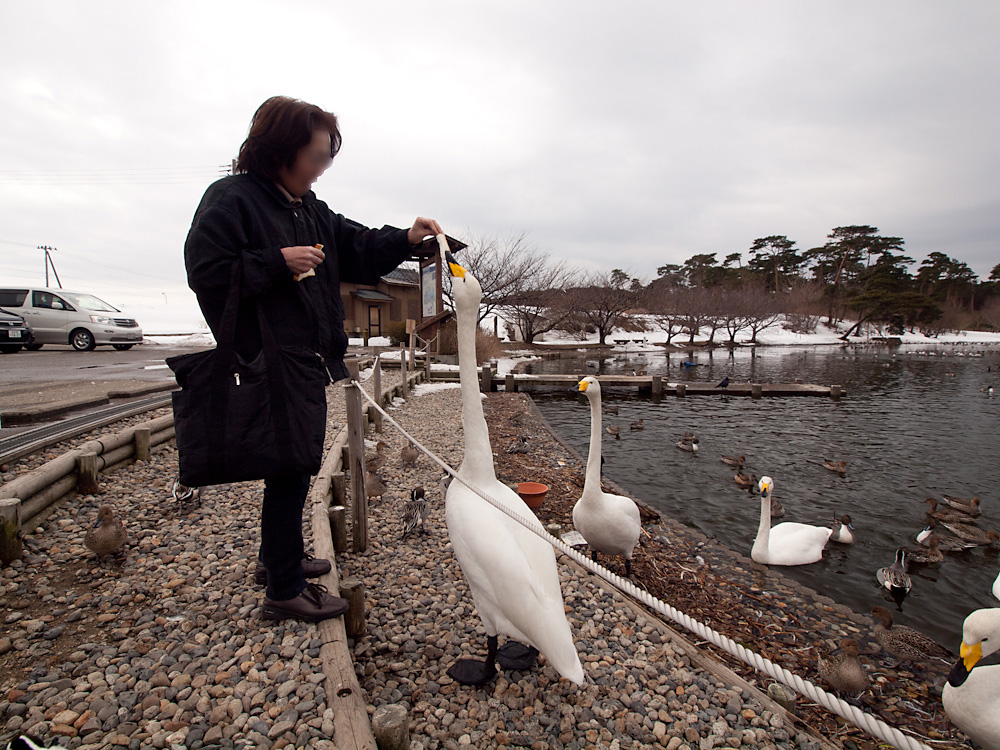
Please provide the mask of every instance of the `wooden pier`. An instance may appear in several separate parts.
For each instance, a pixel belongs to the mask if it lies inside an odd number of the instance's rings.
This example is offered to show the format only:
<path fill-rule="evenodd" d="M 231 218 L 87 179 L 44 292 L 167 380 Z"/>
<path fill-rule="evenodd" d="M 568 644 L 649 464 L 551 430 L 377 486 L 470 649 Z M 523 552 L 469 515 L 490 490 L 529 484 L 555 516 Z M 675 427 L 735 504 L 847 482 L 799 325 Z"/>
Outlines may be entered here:
<path fill-rule="evenodd" d="M 613 388 L 633 390 L 641 394 L 656 398 L 664 396 L 684 397 L 689 396 L 747 396 L 755 399 L 765 397 L 819 396 L 838 400 L 846 395 L 845 389 L 839 385 L 755 383 L 732 383 L 726 388 L 720 388 L 708 383 L 668 383 L 661 376 L 604 375 L 596 377 L 603 389 Z M 510 373 L 502 377 L 485 366 L 480 370 L 480 386 L 482 391 L 497 391 L 501 385 L 507 392 L 524 391 L 545 387 L 572 390 L 585 375 L 559 374 L 535 375 Z M 431 371 L 431 381 L 458 381 L 458 372 Z"/>

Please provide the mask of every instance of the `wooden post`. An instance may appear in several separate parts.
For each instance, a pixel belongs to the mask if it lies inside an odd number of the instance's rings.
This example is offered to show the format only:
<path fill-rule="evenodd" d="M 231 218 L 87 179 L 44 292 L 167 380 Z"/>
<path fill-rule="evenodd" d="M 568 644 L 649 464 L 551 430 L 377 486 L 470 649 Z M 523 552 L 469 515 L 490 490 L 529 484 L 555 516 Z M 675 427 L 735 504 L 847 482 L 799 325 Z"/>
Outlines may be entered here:
<path fill-rule="evenodd" d="M 381 368 L 380 357 L 376 357 L 374 365 L 373 381 L 374 396 L 376 403 L 380 406 L 384 405 L 382 399 L 381 372 Z M 375 432 L 382 433 L 382 414 L 376 409 L 370 409 Z"/>
<path fill-rule="evenodd" d="M 350 385 L 345 390 L 349 459 L 348 467 L 351 477 L 352 537 L 354 552 L 366 551 L 368 544 L 368 505 L 365 485 L 364 450 L 364 426 L 362 422 L 361 396 L 358 390 L 360 386 Z M 346 364 L 351 378 L 356 381 L 358 377 L 358 365 L 356 360 L 347 360 Z"/>
<path fill-rule="evenodd" d="M 484 364 L 481 369 L 480 384 L 481 392 L 486 393 L 490 393 L 492 386 L 492 371 L 489 364 Z"/>
<path fill-rule="evenodd" d="M 410 367 L 407 371 L 409 372 L 411 369 L 415 369 L 413 365 L 413 358 L 415 342 L 415 335 L 416 321 L 413 319 L 406 319 L 406 332 L 409 338 L 408 345 L 409 343 L 409 357 Z"/>
<path fill-rule="evenodd" d="M 676 393 L 677 397 L 686 397 L 686 385 L 682 383 L 678 383 L 676 387 Z"/>
<path fill-rule="evenodd" d="M 654 401 L 658 403 L 662 398 L 662 376 L 654 375 L 651 382 L 651 394 Z"/>
<path fill-rule="evenodd" d="M 348 500 L 348 495 L 346 489 L 346 478 L 343 470 L 333 474 L 331 478 L 332 504 L 335 505 L 345 506 Z"/>
<path fill-rule="evenodd" d="M 136 427 L 134 431 L 134 442 L 135 460 L 139 461 L 150 462 L 150 446 L 151 432 L 149 427 Z"/>
<path fill-rule="evenodd" d="M 79 454 L 77 458 L 78 492 L 83 495 L 94 495 L 98 494 L 100 490 L 97 475 L 97 452 L 87 451 Z"/>
<path fill-rule="evenodd" d="M 431 366 L 430 343 L 429 341 L 424 348 L 424 362 L 425 382 L 430 382 L 431 376 Z"/>
<path fill-rule="evenodd" d="M 376 709 L 372 717 L 372 728 L 379 750 L 409 750 L 411 741 L 408 727 L 409 719 L 406 707 L 400 704 L 385 704 Z"/>
<path fill-rule="evenodd" d="M 402 398 L 407 399 L 409 398 L 409 385 L 407 375 L 408 370 L 407 359 L 407 352 L 405 348 L 402 348 L 400 352 L 400 370 L 402 378 L 401 389 Z"/>
<path fill-rule="evenodd" d="M 334 505 L 329 508 L 328 515 L 330 523 L 332 541 L 335 553 L 342 554 L 346 552 L 348 546 L 346 508 L 342 505 Z"/>
<path fill-rule="evenodd" d="M 6 565 L 21 558 L 23 549 L 20 536 L 21 528 L 21 500 L 16 498 L 0 499 L 0 563 Z"/>
<path fill-rule="evenodd" d="M 830 392 L 831 398 L 835 401 L 839 401 L 841 396 L 842 387 L 839 385 L 833 384 L 835 385 L 831 385 Z"/>
<path fill-rule="evenodd" d="M 505 377 L 505 391 L 508 393 L 512 393 L 516 391 L 516 385 L 513 373 L 508 372 Z"/>
<path fill-rule="evenodd" d="M 762 384 L 751 384 L 751 393 L 752 399 L 760 399 L 762 396 Z"/>
<path fill-rule="evenodd" d="M 340 581 L 340 592 L 342 597 L 347 600 L 350 609 L 345 616 L 345 623 L 346 633 L 348 637 L 356 638 L 367 634 L 367 629 L 365 611 L 365 587 L 360 578 L 352 576 Z"/>

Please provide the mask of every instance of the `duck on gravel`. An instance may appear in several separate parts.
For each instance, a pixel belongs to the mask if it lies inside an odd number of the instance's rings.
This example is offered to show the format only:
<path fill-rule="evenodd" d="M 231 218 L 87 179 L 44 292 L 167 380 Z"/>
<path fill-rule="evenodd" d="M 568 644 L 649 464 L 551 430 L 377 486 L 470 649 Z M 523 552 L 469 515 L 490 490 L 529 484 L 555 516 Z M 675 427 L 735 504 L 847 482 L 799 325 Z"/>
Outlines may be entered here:
<path fill-rule="evenodd" d="M 913 662 L 934 659 L 949 660 L 953 654 L 923 633 L 904 625 L 896 625 L 889 610 L 881 606 L 877 606 L 872 609 L 872 617 L 875 622 L 874 631 L 875 637 L 885 651 L 897 659 L 896 667 L 902 661 Z"/>
<path fill-rule="evenodd" d="M 946 714 L 953 723 L 978 744 L 989 750 L 1000 750 L 1000 665 L 977 666 L 981 659 L 1000 650 L 1000 607 L 973 611 L 964 621 L 960 657 L 954 666 L 942 691 L 942 700 Z"/>
<path fill-rule="evenodd" d="M 400 459 L 403 464 L 411 466 L 415 465 L 420 455 L 419 451 L 412 442 L 408 442 L 408 445 L 400 450 Z"/>
<path fill-rule="evenodd" d="M 488 639 L 486 660 L 460 659 L 448 669 L 448 674 L 460 684 L 483 685 L 497 677 L 496 662 L 506 669 L 523 670 L 533 666 L 540 651 L 557 672 L 576 684 L 583 684 L 584 673 L 573 639 L 562 596 L 554 551 L 550 544 L 532 530 L 543 531 L 542 523 L 528 510 L 518 494 L 496 477 L 490 438 L 479 391 L 475 339 L 482 289 L 477 279 L 457 262 L 448 250 L 445 235 L 437 235 L 443 263 L 451 275 L 454 306 L 456 312 L 464 446 L 464 457 L 456 476 L 487 494 L 497 503 L 520 517 L 533 528 L 527 528 L 481 497 L 461 481 L 451 481 L 445 500 L 447 528 L 454 553 L 466 578 Z M 511 640 L 498 649 L 498 635 L 502 633 Z"/>
<path fill-rule="evenodd" d="M 770 506 L 770 498 L 773 488 L 773 480 L 766 475 L 759 482 L 761 502 L 761 514 L 759 527 L 751 552 L 751 557 L 754 561 L 762 564 L 788 566 L 810 564 L 819 561 L 832 532 L 830 528 L 787 522 L 771 527 Z"/>
<path fill-rule="evenodd" d="M 124 526 L 121 521 L 117 519 L 110 505 L 105 504 L 99 507 L 97 518 L 93 526 L 85 533 L 84 544 L 100 558 L 117 552 L 128 543 L 128 536 Z"/>
<path fill-rule="evenodd" d="M 590 443 L 583 492 L 573 508 L 573 525 L 586 540 L 591 549 L 592 558 L 597 561 L 597 552 L 613 555 L 622 555 L 625 559 L 625 574 L 631 576 L 631 560 L 641 532 L 640 512 L 634 501 L 627 497 L 604 492 L 601 485 L 601 386 L 595 378 L 587 376 L 578 383 L 577 390 L 587 397 L 590 405 L 591 421 Z"/>
<path fill-rule="evenodd" d="M 403 517 L 403 530 L 400 537 L 404 537 L 418 528 L 421 532 L 426 532 L 426 523 L 429 513 L 428 504 L 423 487 L 419 486 L 412 489 L 410 495 L 404 506 Z"/>
<path fill-rule="evenodd" d="M 200 492 L 201 488 L 197 487 L 189 487 L 181 483 L 179 477 L 173 481 L 171 488 L 172 495 L 177 502 L 185 503 L 186 502 L 197 502 L 200 498 Z"/>
<path fill-rule="evenodd" d="M 869 675 L 859 660 L 859 648 L 856 640 L 845 638 L 839 642 L 839 651 L 831 654 L 818 653 L 817 666 L 820 675 L 835 691 L 854 696 L 859 695 L 867 690 L 871 683 Z"/>
<path fill-rule="evenodd" d="M 527 438 L 523 436 L 517 438 L 514 442 L 510 444 L 506 450 L 507 454 L 526 454 L 531 451 L 530 444 Z"/>

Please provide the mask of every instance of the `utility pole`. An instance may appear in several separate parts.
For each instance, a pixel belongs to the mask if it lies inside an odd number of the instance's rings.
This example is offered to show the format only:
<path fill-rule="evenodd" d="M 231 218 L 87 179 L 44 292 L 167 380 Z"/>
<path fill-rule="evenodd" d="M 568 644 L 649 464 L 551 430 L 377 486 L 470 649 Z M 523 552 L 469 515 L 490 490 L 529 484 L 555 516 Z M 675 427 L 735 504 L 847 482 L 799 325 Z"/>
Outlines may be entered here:
<path fill-rule="evenodd" d="M 56 251 L 57 248 L 46 246 L 38 246 L 38 249 L 42 249 L 44 252 L 45 274 L 45 283 L 46 287 L 49 287 L 49 267 L 51 264 L 52 271 L 57 281 L 59 288 L 62 289 L 61 281 L 58 276 L 54 262 L 50 253 L 50 251 Z"/>

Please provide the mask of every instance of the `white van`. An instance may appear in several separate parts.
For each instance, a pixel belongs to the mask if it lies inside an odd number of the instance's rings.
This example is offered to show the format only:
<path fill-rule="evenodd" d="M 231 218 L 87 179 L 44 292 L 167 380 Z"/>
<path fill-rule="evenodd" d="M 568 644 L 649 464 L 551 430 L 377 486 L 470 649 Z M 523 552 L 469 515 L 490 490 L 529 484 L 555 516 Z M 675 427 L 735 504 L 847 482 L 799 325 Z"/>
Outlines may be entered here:
<path fill-rule="evenodd" d="M 110 345 L 119 350 L 127 350 L 143 341 L 142 330 L 134 319 L 123 316 L 119 310 L 90 294 L 74 292 L 62 289 L 13 287 L 0 288 L 0 306 L 22 316 L 33 333 L 34 342 L 24 348 L 37 351 L 45 344 L 68 344 L 78 351 L 89 351 L 100 345 Z"/>

